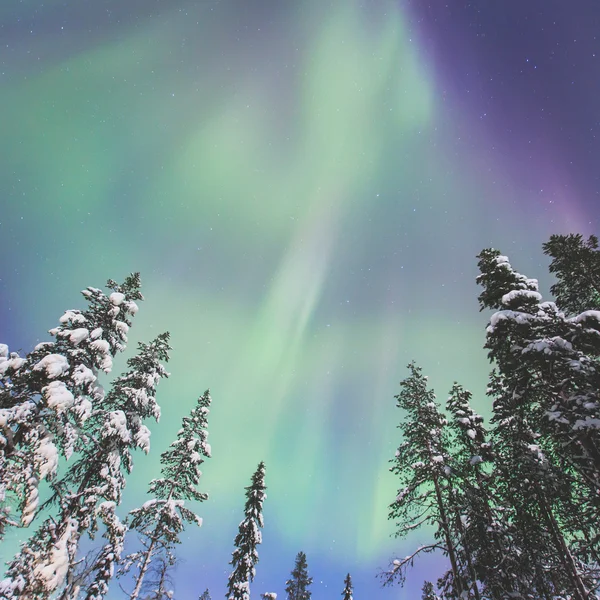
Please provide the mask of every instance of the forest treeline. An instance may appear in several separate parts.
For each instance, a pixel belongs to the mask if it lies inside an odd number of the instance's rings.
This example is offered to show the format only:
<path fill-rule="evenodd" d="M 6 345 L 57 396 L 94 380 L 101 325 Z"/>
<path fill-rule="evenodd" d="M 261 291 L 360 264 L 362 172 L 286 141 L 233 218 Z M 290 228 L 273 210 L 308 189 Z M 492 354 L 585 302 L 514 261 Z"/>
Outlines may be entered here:
<path fill-rule="evenodd" d="M 81 292 L 89 305 L 83 310 L 67 310 L 50 333 L 55 340 L 39 344 L 23 358 L 0 343 L 0 544 L 9 528 L 21 528 L 33 531 L 6 568 L 4 579 L 0 581 L 1 600 L 39 600 L 103 600 L 115 578 L 122 580 L 110 591 L 132 599 L 160 600 L 174 597 L 173 570 L 179 560 L 176 551 L 184 528 L 203 524 L 193 507 L 209 497 L 198 489 L 203 461 L 211 456 L 207 424 L 212 399 L 208 390 L 199 397 L 191 413 L 184 417 L 176 438 L 160 458 L 160 474 L 148 484 L 148 500 L 121 519 L 118 509 L 136 451 L 149 452 L 151 431 L 146 423 L 161 417 L 156 395 L 158 383 L 168 375 L 165 366 L 169 359 L 169 333 L 162 333 L 149 343 L 139 343 L 137 354 L 127 361 L 127 371 L 113 381 L 107 392 L 98 382 L 99 374 L 111 372 L 114 357 L 126 348 L 128 333 L 142 297 L 139 274 L 131 274 L 121 285 L 110 279 L 107 283 L 108 293 L 92 286 Z M 234 541 L 227 595 L 231 600 L 248 600 L 258 558 L 265 496 L 265 463 L 260 462 L 245 493 L 244 516 Z M 300 551 L 285 589 L 289 600 L 310 600 L 311 594 L 306 555 Z M 344 600 L 352 600 L 352 578 L 347 574 L 342 594 Z M 85 538 L 103 541 L 91 552 Z M 211 600 L 208 588 L 199 595 L 200 600 Z M 274 600 L 277 594 L 267 591 L 261 597 Z M 41 503 L 40 494 L 48 495 Z"/>
<path fill-rule="evenodd" d="M 395 560 L 382 575 L 384 583 L 404 582 L 407 570 L 421 553 L 441 552 L 448 557 L 449 569 L 437 579 L 437 588 L 430 582 L 423 583 L 423 600 L 470 598 L 496 600 L 509 598 L 583 600 L 597 597 L 600 574 L 600 258 L 596 236 L 585 240 L 581 235 L 554 235 L 543 247 L 557 281 L 550 289 L 556 301 L 543 301 L 536 282 L 513 269 L 508 258 L 492 248 L 481 251 L 479 258 L 480 309 L 493 311 L 486 330 L 485 345 L 492 366 L 487 391 L 492 413 L 488 428 L 472 407 L 471 393 L 455 382 L 443 410 L 420 367 L 412 363 L 396 400 L 404 415 L 399 426 L 403 439 L 390 468 L 401 484 L 388 516 L 397 523 L 397 535 L 403 537 L 425 525 L 434 532 L 429 542 L 417 547 L 411 555 Z"/>
<path fill-rule="evenodd" d="M 492 367 L 487 391 L 493 412 L 488 427 L 472 408 L 471 393 L 455 383 L 443 410 L 420 367 L 412 362 L 395 401 L 402 411 L 400 443 L 390 469 L 399 481 L 399 491 L 388 513 L 400 538 L 421 528 L 432 537 L 408 556 L 394 560 L 381 575 L 383 584 L 404 583 L 409 568 L 421 553 L 438 553 L 447 557 L 448 569 L 423 587 L 422 599 L 506 599 L 581 600 L 595 598 L 600 579 L 600 253 L 596 236 L 553 235 L 543 248 L 557 281 L 551 289 L 555 302 L 542 301 L 537 281 L 519 274 L 499 251 L 488 248 L 479 254 L 480 309 L 492 311 L 484 342 Z M 202 524 L 195 507 L 209 496 L 199 489 L 201 464 L 212 455 L 208 439 L 209 391 L 202 394 L 160 460 L 160 473 L 148 483 L 148 500 L 122 517 L 118 508 L 137 451 L 150 451 L 150 422 L 161 417 L 155 394 L 160 381 L 168 376 L 169 334 L 164 332 L 148 343 L 140 343 L 127 368 L 105 391 L 98 381 L 99 373 L 110 373 L 114 357 L 126 348 L 128 331 L 142 299 L 139 274 L 132 274 L 121 284 L 108 280 L 108 292 L 90 287 L 82 292 L 88 304 L 84 310 L 67 310 L 51 333 L 53 341 L 40 343 L 24 357 L 0 344 L 0 544 L 8 528 L 22 528 L 32 532 L 8 565 L 0 587 L 0 599 L 102 600 L 114 581 L 129 600 L 173 598 L 173 570 L 183 529 Z M 260 462 L 245 492 L 244 516 L 235 538 L 226 596 L 231 600 L 248 600 L 258 558 L 265 497 L 265 464 Z M 288 600 L 310 600 L 311 594 L 306 555 L 299 551 L 285 589 Z M 343 600 L 353 600 L 353 584 L 348 573 L 341 594 Z M 97 541 L 91 552 L 83 542 L 87 537 Z M 277 594 L 268 592 L 261 597 L 272 600 Z M 210 600 L 207 588 L 199 599 Z"/>

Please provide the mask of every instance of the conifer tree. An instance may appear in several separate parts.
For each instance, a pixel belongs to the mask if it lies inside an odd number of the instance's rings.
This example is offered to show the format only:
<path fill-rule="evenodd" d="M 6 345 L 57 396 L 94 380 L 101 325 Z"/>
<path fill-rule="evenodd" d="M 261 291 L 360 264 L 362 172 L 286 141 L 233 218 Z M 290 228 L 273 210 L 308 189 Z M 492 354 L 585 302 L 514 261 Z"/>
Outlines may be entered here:
<path fill-rule="evenodd" d="M 255 575 L 255 566 L 259 561 L 257 547 L 262 541 L 262 535 L 260 530 L 264 525 L 262 510 L 264 501 L 266 497 L 264 480 L 265 476 L 265 463 L 261 461 L 252 477 L 250 486 L 246 487 L 245 518 L 239 525 L 239 529 L 234 541 L 235 548 L 230 563 L 234 568 L 229 577 L 228 584 L 228 592 L 227 596 L 229 600 L 250 600 L 250 584 L 253 580 Z"/>
<path fill-rule="evenodd" d="M 9 354 L 5 345 L 0 346 L 0 501 L 8 495 L 11 503 L 16 505 L 20 513 L 22 526 L 28 526 L 35 516 L 38 506 L 40 480 L 52 478 L 56 473 L 60 453 L 68 460 L 75 449 L 80 431 L 92 411 L 93 405 L 102 400 L 102 391 L 97 382 L 98 371 L 110 372 L 115 354 L 124 350 L 132 317 L 137 311 L 136 301 L 142 299 L 139 289 L 139 274 L 132 274 L 120 285 L 111 280 L 106 284 L 113 292 L 108 296 L 101 290 L 90 287 L 82 292 L 89 304 L 85 311 L 69 310 L 61 317 L 59 326 L 49 331 L 56 341 L 41 343 L 23 359 L 16 353 Z M 4 509 L 0 515 L 0 535 L 6 524 L 16 523 L 16 519 L 9 520 Z"/>
<path fill-rule="evenodd" d="M 589 489 L 588 495 L 596 507 L 596 520 L 600 520 L 600 497 L 596 492 L 600 487 L 600 432 L 599 425 L 600 395 L 598 391 L 600 382 L 600 312 L 591 310 L 568 319 L 553 302 L 543 302 L 535 280 L 529 280 L 514 271 L 507 259 L 496 250 L 484 250 L 480 255 L 479 265 L 481 273 L 477 281 L 485 287 L 480 297 L 481 309 L 490 308 L 497 311 L 492 317 L 488 328 L 486 345 L 501 377 L 511 374 L 522 382 L 530 381 L 532 414 L 537 420 L 530 424 L 536 432 L 545 436 L 547 446 L 552 444 L 555 453 L 574 470 Z M 526 290 L 522 284 L 523 279 L 530 282 Z"/>
<path fill-rule="evenodd" d="M 428 581 L 426 581 L 423 586 L 422 591 L 422 600 L 441 600 L 439 596 L 435 592 L 434 587 L 432 583 Z"/>
<path fill-rule="evenodd" d="M 201 502 L 209 498 L 206 493 L 198 491 L 197 486 L 201 476 L 200 465 L 211 456 L 211 450 L 207 440 L 207 420 L 211 399 L 208 389 L 198 400 L 197 406 L 192 410 L 190 416 L 184 418 L 176 439 L 161 456 L 161 478 L 151 481 L 148 493 L 153 497 L 141 507 L 130 511 L 129 530 L 138 532 L 144 548 L 127 556 L 122 575 L 134 567 L 136 571 L 134 588 L 129 599 L 134 600 L 139 597 L 146 574 L 155 556 L 159 555 L 168 556 L 172 553 L 176 544 L 180 543 L 179 536 L 184 529 L 186 522 L 202 525 L 202 519 L 184 505 L 187 500 Z"/>
<path fill-rule="evenodd" d="M 586 242 L 580 234 L 554 235 L 543 245 L 544 253 L 552 257 L 550 272 L 555 274 L 557 281 L 551 288 L 559 310 L 573 316 L 564 322 L 556 333 L 562 337 L 552 339 L 556 343 L 543 348 L 545 363 L 550 363 L 551 371 L 554 376 L 552 395 L 555 402 L 548 413 L 554 432 L 562 438 L 560 447 L 565 450 L 570 463 L 574 464 L 590 488 L 591 497 L 596 499 L 594 512 L 596 521 L 600 520 L 600 494 L 593 491 L 600 489 L 600 387 L 600 253 L 597 236 L 590 236 Z M 550 380 L 547 364 L 545 371 L 545 380 Z"/>
<path fill-rule="evenodd" d="M 544 253 L 553 259 L 549 267 L 550 272 L 555 274 L 557 281 L 550 289 L 560 309 L 572 315 L 577 315 L 585 311 L 594 310 L 600 310 L 600 250 L 598 246 L 598 238 L 592 235 L 585 242 L 581 234 L 570 234 L 568 235 L 552 235 L 547 243 L 543 244 Z"/>
<path fill-rule="evenodd" d="M 307 560 L 304 552 L 301 551 L 296 555 L 294 568 L 291 573 L 291 578 L 286 581 L 286 586 L 285 590 L 287 594 L 287 600 L 310 600 L 311 596 L 311 592 L 308 590 L 314 579 L 308 576 Z"/>
<path fill-rule="evenodd" d="M 565 494 L 565 489 L 555 477 L 559 474 L 539 445 L 539 437 L 529 425 L 527 404 L 505 384 L 496 372 L 492 372 L 488 392 L 494 399 L 494 408 L 492 437 L 496 455 L 497 475 L 497 490 L 503 505 L 508 507 L 514 526 L 513 542 L 519 558 L 514 581 L 514 589 L 521 592 L 526 598 L 541 598 L 548 600 L 560 594 L 569 584 L 562 579 L 565 571 L 548 525 L 548 519 L 554 518 L 557 503 L 551 500 L 554 492 Z M 554 503 L 552 517 L 547 507 Z"/>
<path fill-rule="evenodd" d="M 129 370 L 116 380 L 102 403 L 95 403 L 78 437 L 78 448 L 80 452 L 63 477 L 52 485 L 53 494 L 47 504 L 58 504 L 58 514 L 47 518 L 34 537 L 36 549 L 35 555 L 31 551 L 31 544 L 26 543 L 9 568 L 5 581 L 0 584 L 0 590 L 11 589 L 13 594 L 18 593 L 42 598 L 64 586 L 59 598 L 65 600 L 76 595 L 78 584 L 74 577 L 80 537 L 87 531 L 92 538 L 98 528 L 98 519 L 107 527 L 106 537 L 110 547 L 98 557 L 100 562 L 91 570 L 97 570 L 93 598 L 99 600 L 106 591 L 110 577 L 122 547 L 124 528 L 115 513 L 116 506 L 120 503 L 126 475 L 130 473 L 133 465 L 132 450 L 140 448 L 148 452 L 150 431 L 142 422 L 149 417 L 159 418 L 160 411 L 155 399 L 156 388 L 161 378 L 167 375 L 161 361 L 168 361 L 168 333 L 164 333 L 149 344 L 139 344 L 139 355 L 128 360 Z M 62 539 L 66 532 L 70 532 L 63 547 L 65 554 L 59 557 L 60 570 L 55 572 L 53 565 L 57 561 L 56 540 Z"/>
<path fill-rule="evenodd" d="M 405 413 L 398 427 L 403 437 L 390 469 L 400 479 L 400 487 L 396 499 L 390 506 L 389 518 L 399 523 L 396 537 L 402 537 L 426 524 L 436 528 L 435 542 L 420 546 L 414 553 L 402 559 L 394 559 L 389 570 L 382 575 L 385 586 L 397 580 L 403 585 L 407 568 L 412 565 L 418 555 L 440 550 L 450 558 L 453 591 L 459 596 L 466 589 L 457 559 L 456 546 L 456 532 L 450 518 L 447 493 L 448 478 L 451 473 L 445 428 L 447 421 L 440 412 L 433 392 L 427 388 L 427 378 L 422 373 L 422 369 L 411 363 L 408 367 L 410 374 L 401 384 L 401 393 L 396 396 L 397 406 Z"/>
<path fill-rule="evenodd" d="M 486 347 L 495 366 L 490 385 L 490 392 L 494 399 L 494 444 L 502 474 L 504 498 L 515 508 L 520 549 L 523 553 L 520 565 L 529 567 L 539 596 L 545 598 L 568 592 L 575 600 L 589 597 L 584 570 L 570 549 L 568 532 L 563 529 L 564 516 L 575 512 L 580 502 L 589 505 L 582 495 L 576 495 L 586 476 L 593 475 L 593 443 L 589 444 L 590 436 L 574 432 L 571 423 L 573 407 L 561 402 L 560 383 L 557 374 L 573 372 L 572 343 L 565 339 L 571 327 L 553 303 L 542 303 L 536 282 L 514 271 L 508 260 L 496 250 L 488 249 L 479 254 L 480 275 L 478 281 L 484 289 L 479 298 L 481 308 L 497 309 L 488 326 Z M 589 460 L 570 455 L 564 444 L 572 441 L 577 448 L 588 452 Z"/>
<path fill-rule="evenodd" d="M 210 595 L 208 587 L 201 595 L 199 598 L 199 600 L 211 600 L 211 596 Z"/>
<path fill-rule="evenodd" d="M 494 454 L 481 416 L 473 411 L 471 404 L 471 393 L 455 382 L 452 388 L 446 406 L 450 419 L 450 443 L 453 449 L 453 486 L 456 506 L 461 524 L 462 536 L 461 560 L 469 565 L 472 585 L 477 579 L 483 583 L 483 596 L 496 600 L 502 600 L 514 593 L 514 582 L 520 569 L 519 557 L 512 543 L 513 533 L 510 523 L 514 517 L 510 507 L 501 505 L 495 488 L 496 474 L 494 467 Z"/>
<path fill-rule="evenodd" d="M 277 594 L 273 592 L 267 592 L 261 594 L 261 598 L 264 600 L 276 600 L 277 596 Z"/>
<path fill-rule="evenodd" d="M 353 600 L 353 586 L 351 576 L 348 572 L 344 581 L 344 589 L 342 593 L 343 600 Z"/>

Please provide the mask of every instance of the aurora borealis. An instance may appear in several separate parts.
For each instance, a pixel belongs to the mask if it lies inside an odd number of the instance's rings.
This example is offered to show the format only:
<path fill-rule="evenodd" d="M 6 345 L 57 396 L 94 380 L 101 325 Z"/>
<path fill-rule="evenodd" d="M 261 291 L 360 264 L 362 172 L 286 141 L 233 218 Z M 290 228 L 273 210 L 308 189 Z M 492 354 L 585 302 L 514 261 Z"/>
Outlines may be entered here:
<path fill-rule="evenodd" d="M 115 375 L 139 342 L 168 329 L 172 335 L 171 377 L 158 388 L 164 418 L 153 430 L 151 455 L 139 456 L 125 495 L 124 510 L 139 504 L 164 450 L 198 395 L 209 386 L 213 400 L 209 424 L 213 458 L 205 463 L 201 487 L 211 498 L 198 508 L 204 527 L 187 535 L 176 576 L 178 600 L 194 599 L 208 586 L 214 599 L 224 594 L 233 539 L 243 511 L 243 489 L 260 459 L 267 464 L 265 526 L 253 594 L 282 591 L 298 550 L 306 551 L 315 600 L 340 597 L 346 572 L 352 572 L 356 598 L 413 598 L 436 559 L 420 563 L 406 588 L 381 589 L 375 576 L 394 554 L 405 555 L 414 542 L 394 540 L 386 509 L 397 489 L 386 464 L 398 444 L 394 395 L 412 357 L 424 367 L 441 400 L 455 379 L 478 394 L 477 408 L 486 413 L 485 385 L 488 369 L 483 345 L 486 316 L 477 312 L 476 253 L 490 245 L 508 254 L 517 269 L 550 285 L 541 246 L 551 233 L 599 233 L 599 109 L 600 11 L 592 1 L 507 0 L 501 3 L 359 0 L 169 0 L 27 0 L 0 3 L 0 241 L 0 341 L 27 352 L 67 309 L 83 306 L 78 290 L 141 271 L 145 299 L 135 319 L 126 356 L 115 364 Z"/>

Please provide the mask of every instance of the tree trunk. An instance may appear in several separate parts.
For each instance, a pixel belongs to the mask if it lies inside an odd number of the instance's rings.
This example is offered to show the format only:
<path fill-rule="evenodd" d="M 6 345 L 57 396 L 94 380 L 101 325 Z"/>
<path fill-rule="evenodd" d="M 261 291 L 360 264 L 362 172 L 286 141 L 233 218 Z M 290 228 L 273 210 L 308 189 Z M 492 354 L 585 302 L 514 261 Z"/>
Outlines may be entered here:
<path fill-rule="evenodd" d="M 443 532 L 454 578 L 454 588 L 460 598 L 463 590 L 462 580 L 458 570 L 456 558 L 454 550 L 454 546 L 451 538 L 449 525 L 443 502 L 440 488 L 437 476 L 434 476 L 433 479 L 441 522 Z"/>
<path fill-rule="evenodd" d="M 133 591 L 130 596 L 130 600 L 136 600 L 139 596 L 144 578 L 150 564 L 150 560 L 152 556 L 152 553 L 156 544 L 156 537 L 154 537 L 151 542 L 145 554 L 144 559 L 137 578 L 135 587 Z"/>
<path fill-rule="evenodd" d="M 476 478 L 479 489 L 482 491 L 481 497 L 483 501 L 484 509 L 490 526 L 494 523 L 494 518 L 490 505 L 489 493 L 483 491 L 485 486 L 488 482 L 483 480 L 479 467 L 476 466 Z M 496 589 L 493 590 L 494 600 L 503 600 L 507 593 L 513 592 L 514 590 L 509 578 L 503 578 L 501 585 L 503 587 L 506 580 L 509 584 L 508 589 L 503 589 L 504 596 L 497 594 L 498 590 Z M 498 554 L 498 558 L 501 558 L 504 554 L 504 550 L 500 545 L 498 539 L 494 535 L 494 545 Z"/>
<path fill-rule="evenodd" d="M 536 494 L 556 547 L 561 555 L 563 566 L 570 579 L 574 589 L 574 600 L 588 600 L 590 593 L 586 588 L 578 570 L 572 555 L 565 541 L 551 508 L 548 504 L 543 491 L 536 486 Z"/>
<path fill-rule="evenodd" d="M 151 541 L 145 554 L 143 563 L 137 578 L 135 588 L 130 596 L 130 600 L 135 600 L 138 598 L 145 575 L 149 567 L 153 551 L 156 544 L 158 528 L 160 524 L 160 520 L 155 527 L 153 538 L 152 536 Z M 165 503 L 170 501 L 173 493 L 173 485 L 171 485 L 168 496 L 165 501 Z M 175 475 L 176 478 L 181 469 L 181 465 Z"/>
<path fill-rule="evenodd" d="M 460 514 L 456 514 L 456 522 L 458 531 L 459 531 L 467 563 L 467 566 L 471 580 L 471 587 L 473 591 L 473 594 L 476 600 L 480 600 L 480 596 L 477 584 L 477 577 L 472 562 L 471 551 L 469 545 L 466 540 L 466 535 L 462 523 Z"/>

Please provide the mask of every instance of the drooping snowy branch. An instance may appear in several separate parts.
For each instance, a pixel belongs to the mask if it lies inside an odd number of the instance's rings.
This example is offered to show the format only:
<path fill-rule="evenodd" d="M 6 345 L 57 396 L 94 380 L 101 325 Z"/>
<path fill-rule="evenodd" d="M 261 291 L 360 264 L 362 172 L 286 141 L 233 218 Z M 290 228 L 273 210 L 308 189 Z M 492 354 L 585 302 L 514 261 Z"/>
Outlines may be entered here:
<path fill-rule="evenodd" d="M 408 568 L 413 566 L 416 558 L 422 554 L 427 554 L 437 551 L 444 550 L 444 546 L 437 543 L 432 543 L 419 546 L 418 548 L 409 555 L 402 558 L 393 559 L 391 562 L 388 570 L 380 574 L 380 577 L 384 586 L 392 585 L 394 583 L 404 583 L 406 576 L 406 572 Z"/>
<path fill-rule="evenodd" d="M 92 413 L 92 406 L 102 400 L 103 392 L 97 381 L 98 371 L 110 372 L 115 354 L 124 350 L 132 317 L 137 311 L 137 301 L 142 299 L 139 289 L 139 274 L 132 274 L 122 285 L 110 280 L 107 285 L 113 291 L 108 295 L 96 288 L 88 288 L 82 292 L 88 303 L 87 310 L 68 310 L 60 319 L 59 326 L 49 331 L 56 340 L 39 344 L 24 358 L 9 352 L 4 344 L 0 349 L 0 496 L 9 496 L 20 509 L 23 527 L 30 524 L 37 509 L 39 483 L 44 479 L 51 479 L 56 473 L 60 453 L 68 460 L 77 448 L 81 430 Z"/>

